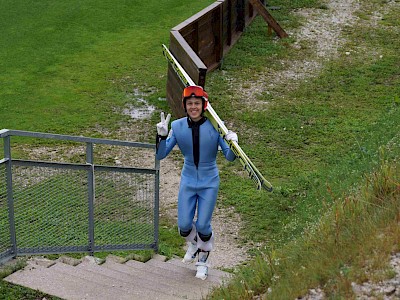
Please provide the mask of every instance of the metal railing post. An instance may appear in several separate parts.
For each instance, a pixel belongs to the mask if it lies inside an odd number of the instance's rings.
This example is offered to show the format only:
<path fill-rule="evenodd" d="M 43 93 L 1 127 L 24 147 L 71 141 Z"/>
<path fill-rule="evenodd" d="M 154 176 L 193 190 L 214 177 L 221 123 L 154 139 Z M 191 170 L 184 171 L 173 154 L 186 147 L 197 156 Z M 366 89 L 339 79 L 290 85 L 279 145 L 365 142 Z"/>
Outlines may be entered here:
<path fill-rule="evenodd" d="M 7 191 L 7 198 L 9 218 L 10 236 L 11 252 L 15 258 L 17 254 L 17 250 L 16 231 L 15 226 L 14 203 L 13 194 L 12 171 L 11 147 L 10 136 L 6 136 L 4 139 L 4 151 L 5 159 L 7 159 L 6 164 L 6 169 Z"/>
<path fill-rule="evenodd" d="M 89 245 L 88 250 L 93 257 L 94 253 L 94 200 L 95 194 L 94 190 L 95 182 L 94 172 L 93 151 L 93 143 L 87 143 L 86 150 L 86 163 L 91 166 L 88 171 L 88 220 L 89 218 L 88 231 Z"/>
<path fill-rule="evenodd" d="M 154 249 L 157 253 L 158 251 L 158 243 L 159 237 L 158 239 L 159 231 L 159 187 L 160 167 L 160 162 L 156 157 L 155 162 L 155 171 L 156 169 L 155 178 L 155 182 L 154 203 L 154 236 L 155 242 Z"/>

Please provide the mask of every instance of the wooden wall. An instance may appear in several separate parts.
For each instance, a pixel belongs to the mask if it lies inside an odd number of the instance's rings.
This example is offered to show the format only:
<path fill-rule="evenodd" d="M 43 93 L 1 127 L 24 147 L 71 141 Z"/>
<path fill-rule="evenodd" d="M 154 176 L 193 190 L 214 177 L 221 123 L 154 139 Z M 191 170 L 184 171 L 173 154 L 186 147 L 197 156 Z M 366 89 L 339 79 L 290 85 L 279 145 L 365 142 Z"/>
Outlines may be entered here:
<path fill-rule="evenodd" d="M 211 71 L 219 66 L 223 57 L 240 37 L 246 26 L 249 25 L 256 15 L 256 12 L 248 0 L 218 0 L 201 11 L 173 28 L 170 32 L 170 42 L 169 49 L 188 74 L 189 74 L 195 83 L 204 87 L 206 83 L 206 73 Z M 181 95 L 184 87 L 179 78 L 169 65 L 167 80 L 167 100 L 175 117 L 183 117 L 185 114 L 181 104 Z"/>

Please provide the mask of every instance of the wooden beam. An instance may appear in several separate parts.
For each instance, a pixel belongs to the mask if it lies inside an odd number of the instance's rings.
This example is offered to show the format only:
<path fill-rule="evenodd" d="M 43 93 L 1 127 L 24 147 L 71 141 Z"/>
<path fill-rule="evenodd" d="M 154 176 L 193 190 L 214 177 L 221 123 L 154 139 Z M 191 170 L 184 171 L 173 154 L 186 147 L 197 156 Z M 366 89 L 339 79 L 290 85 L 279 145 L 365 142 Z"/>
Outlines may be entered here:
<path fill-rule="evenodd" d="M 172 30 L 170 32 L 170 42 L 169 49 L 195 83 L 204 87 L 205 85 L 205 75 L 207 72 L 207 67 L 181 35 L 178 31 Z"/>
<path fill-rule="evenodd" d="M 246 24 L 245 11 L 245 1 L 243 0 L 237 0 L 236 9 L 237 18 L 236 21 L 236 31 L 243 32 L 245 28 Z"/>
<path fill-rule="evenodd" d="M 289 36 L 288 35 L 281 27 L 272 16 L 268 11 L 261 1 L 262 0 L 249 0 L 249 1 L 257 11 L 264 19 L 267 22 L 268 26 L 272 28 L 277 34 L 280 38 L 284 38 Z"/>

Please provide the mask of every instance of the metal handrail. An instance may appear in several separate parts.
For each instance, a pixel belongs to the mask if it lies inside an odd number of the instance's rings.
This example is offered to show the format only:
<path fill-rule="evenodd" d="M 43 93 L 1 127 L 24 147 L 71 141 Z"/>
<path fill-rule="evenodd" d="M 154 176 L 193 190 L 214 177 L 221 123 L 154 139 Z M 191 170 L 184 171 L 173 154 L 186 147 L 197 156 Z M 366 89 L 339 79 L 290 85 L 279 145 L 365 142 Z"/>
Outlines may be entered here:
<path fill-rule="evenodd" d="M 0 137 L 3 141 L 4 157 L 0 159 L 0 164 L 4 177 L 0 176 L 0 202 L 3 217 L 8 210 L 9 241 L 4 241 L 4 233 L 0 234 L 3 238 L 0 242 L 0 263 L 20 255 L 77 252 L 88 252 L 92 255 L 95 251 L 149 249 L 158 250 L 159 182 L 159 161 L 154 157 L 154 168 L 141 168 L 126 166 L 111 166 L 94 163 L 93 144 L 99 144 L 138 148 L 156 149 L 155 144 L 68 135 L 5 129 L 0 129 Z M 14 179 L 22 178 L 18 168 L 28 169 L 30 178 L 35 181 L 35 174 L 39 169 L 39 182 L 45 178 L 52 180 L 52 175 L 48 175 L 44 170 L 57 169 L 69 180 L 73 177 L 67 172 L 84 172 L 85 176 L 83 180 L 87 181 L 86 198 L 78 197 L 79 201 L 87 201 L 88 224 L 86 245 L 82 243 L 82 237 L 78 244 L 32 245 L 25 241 L 23 246 L 18 245 L 19 238 L 18 234 L 25 235 L 21 229 L 16 228 L 16 222 L 25 224 L 23 228 L 29 228 L 29 224 L 32 220 L 15 220 L 20 217 L 14 198 L 25 203 L 21 195 L 21 187 L 15 187 Z M 119 178 L 114 188 L 116 192 L 123 193 L 121 200 L 132 199 L 148 209 L 144 217 L 151 221 L 146 226 L 153 229 L 149 231 L 139 232 L 128 230 L 129 235 L 133 233 L 140 236 L 139 242 L 133 239 L 122 242 L 116 242 L 111 238 L 108 242 L 102 241 L 96 244 L 95 235 L 96 217 L 94 213 L 96 193 L 95 188 L 95 176 L 97 181 L 107 183 L 113 175 Z M 86 143 L 86 163 L 57 162 L 27 159 L 12 159 L 11 137 L 18 137 L 39 138 L 82 143 Z M 54 202 L 55 207 L 66 205 L 65 201 L 69 201 L 68 196 L 62 195 L 62 201 L 53 199 L 51 195 L 44 194 L 37 197 L 50 200 Z M 142 216 L 135 211 L 141 207 L 132 206 L 130 222 L 137 222 L 139 226 L 143 226 Z M 68 183 L 74 192 L 82 189 L 82 184 L 75 186 L 75 180 Z M 33 186 L 27 191 L 23 188 L 23 192 L 29 197 Z M 126 207 L 121 206 L 121 213 L 126 215 Z M 49 189 L 58 193 L 59 189 L 54 190 L 54 186 L 50 184 Z M 148 181 L 142 185 L 142 175 Z M 82 235 L 82 226 L 77 229 Z M 132 190 L 127 199 L 126 192 Z M 114 201 L 114 197 L 112 196 L 107 201 Z M 131 188 L 132 181 L 137 187 Z M 52 217 L 43 214 L 42 218 Z M 137 175 L 140 181 L 134 181 Z M 104 202 L 104 196 L 99 196 Z M 117 204 L 121 201 L 115 198 Z M 150 183 L 150 190 L 146 189 Z M 141 238 L 147 241 L 142 243 Z M 109 217 L 105 215 L 99 218 Z M 8 230 L 3 226 L 2 230 Z M 6 219 L 1 220 L 4 224 Z M 139 191 L 139 196 L 135 190 Z M 102 226 L 99 231 L 103 231 Z M 29 201 L 27 205 L 31 205 Z"/>

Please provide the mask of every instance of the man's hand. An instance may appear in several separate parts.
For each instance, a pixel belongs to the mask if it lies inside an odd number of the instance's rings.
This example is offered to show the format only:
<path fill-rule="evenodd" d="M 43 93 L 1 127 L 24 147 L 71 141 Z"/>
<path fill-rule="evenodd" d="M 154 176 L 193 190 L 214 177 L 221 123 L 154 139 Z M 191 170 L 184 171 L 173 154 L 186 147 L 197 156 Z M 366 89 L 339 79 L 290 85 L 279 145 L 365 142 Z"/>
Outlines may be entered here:
<path fill-rule="evenodd" d="M 157 126 L 157 131 L 158 135 L 162 136 L 164 137 L 168 135 L 168 126 L 171 116 L 171 114 L 168 114 L 165 120 L 164 112 L 161 112 L 161 122 L 157 123 L 156 128 Z"/>
<path fill-rule="evenodd" d="M 225 135 L 225 139 L 228 141 L 231 141 L 229 140 L 233 141 L 238 142 L 238 137 L 236 133 L 230 130 L 227 131 L 229 132 Z"/>

